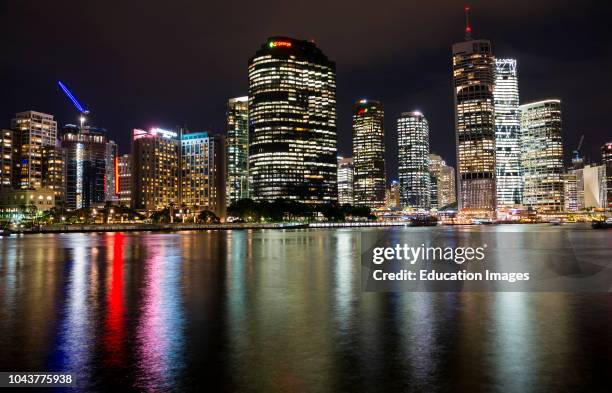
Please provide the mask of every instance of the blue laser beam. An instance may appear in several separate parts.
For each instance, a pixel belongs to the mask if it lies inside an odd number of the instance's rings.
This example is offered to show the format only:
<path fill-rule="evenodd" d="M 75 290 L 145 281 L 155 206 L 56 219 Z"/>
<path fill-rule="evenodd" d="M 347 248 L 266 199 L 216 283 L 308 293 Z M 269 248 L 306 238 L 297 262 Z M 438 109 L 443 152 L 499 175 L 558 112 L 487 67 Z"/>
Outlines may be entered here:
<path fill-rule="evenodd" d="M 65 94 L 71 101 L 77 109 L 78 110 L 82 113 L 88 113 L 88 112 L 79 102 L 64 84 L 60 81 L 58 81 L 58 84 Z"/>

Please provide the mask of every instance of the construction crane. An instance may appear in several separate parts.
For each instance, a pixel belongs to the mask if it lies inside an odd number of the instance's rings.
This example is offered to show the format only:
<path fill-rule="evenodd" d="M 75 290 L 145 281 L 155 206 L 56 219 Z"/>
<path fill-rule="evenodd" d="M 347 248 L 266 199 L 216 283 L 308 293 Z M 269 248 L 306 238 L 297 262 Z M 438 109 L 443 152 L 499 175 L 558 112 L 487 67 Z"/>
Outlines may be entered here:
<path fill-rule="evenodd" d="M 87 118 L 86 116 L 90 114 L 90 111 L 84 108 L 83 106 L 70 91 L 65 84 L 58 80 L 58 85 L 66 96 L 80 113 L 81 115 L 79 119 L 81 127 L 82 129 Z"/>

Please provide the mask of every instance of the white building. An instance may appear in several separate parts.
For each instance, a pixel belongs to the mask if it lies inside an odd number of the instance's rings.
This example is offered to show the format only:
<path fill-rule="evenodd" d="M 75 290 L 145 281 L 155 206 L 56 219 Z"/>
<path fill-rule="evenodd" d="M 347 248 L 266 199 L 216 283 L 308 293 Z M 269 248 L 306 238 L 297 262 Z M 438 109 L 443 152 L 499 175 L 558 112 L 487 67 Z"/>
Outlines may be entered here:
<path fill-rule="evenodd" d="M 518 83 L 516 61 L 515 59 L 495 59 L 496 69 L 494 91 L 495 123 L 496 149 L 496 187 L 497 209 L 505 209 L 515 207 L 522 203 L 522 178 L 520 156 L 520 120 Z"/>

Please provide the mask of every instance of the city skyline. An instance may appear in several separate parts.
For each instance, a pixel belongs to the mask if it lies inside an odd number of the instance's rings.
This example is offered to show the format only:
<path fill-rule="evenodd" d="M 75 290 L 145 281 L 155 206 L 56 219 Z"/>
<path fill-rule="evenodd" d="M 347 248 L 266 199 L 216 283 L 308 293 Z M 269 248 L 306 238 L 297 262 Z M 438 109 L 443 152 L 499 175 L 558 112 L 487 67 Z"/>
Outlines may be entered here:
<path fill-rule="evenodd" d="M 218 45 L 211 45 L 212 54 L 223 50 L 225 71 L 214 74 L 217 79 L 211 87 L 209 77 L 193 68 L 180 77 L 170 70 L 157 75 L 158 64 L 151 62 L 135 70 L 129 62 L 119 71 L 113 56 L 101 77 L 92 78 L 92 71 L 101 65 L 85 64 L 79 59 L 64 65 L 53 61 L 55 54 L 48 54 L 38 61 L 52 64 L 47 74 L 38 62 L 34 73 L 25 58 L 17 56 L 2 66 L 6 72 L 13 70 L 19 75 L 33 76 L 17 86 L 10 80 L 5 93 L 2 113 L 6 119 L 18 112 L 31 109 L 55 115 L 60 124 L 78 121 L 76 113 L 54 85 L 56 79 L 65 79 L 92 112 L 92 124 L 108 128 L 110 138 L 118 142 L 121 154 L 127 152 L 130 132 L 134 127 L 155 126 L 170 128 L 185 124 L 194 131 L 203 130 L 224 131 L 226 98 L 246 94 L 245 61 L 262 39 L 280 33 L 299 38 L 315 38 L 319 47 L 338 64 L 338 111 L 339 155 L 350 155 L 350 105 L 359 97 L 374 97 L 385 104 L 387 139 L 386 158 L 389 165 L 388 179 L 397 179 L 394 120 L 404 111 L 420 110 L 428 114 L 432 138 L 431 151 L 442 155 L 451 165 L 456 166 L 452 138 L 454 133 L 448 59 L 450 44 L 461 40 L 463 24 L 462 6 L 448 5 L 434 11 L 418 8 L 424 20 L 438 18 L 448 26 L 407 53 L 399 49 L 419 41 L 409 35 L 393 45 L 384 41 L 372 46 L 370 37 L 358 47 L 347 45 L 346 39 L 327 32 L 324 26 L 302 25 L 291 29 L 290 21 L 273 23 L 259 35 L 256 22 L 252 36 L 238 42 L 236 34 L 228 36 Z M 559 5 L 554 18 L 543 13 L 546 7 L 518 5 L 526 21 L 520 27 L 512 25 L 512 9 L 473 2 L 472 24 L 475 38 L 490 38 L 496 56 L 517 58 L 520 64 L 521 82 L 521 103 L 549 98 L 560 98 L 564 104 L 564 148 L 567 160 L 582 133 L 586 135 L 584 154 L 593 160 L 598 160 L 599 146 L 604 143 L 609 132 L 602 123 L 605 118 L 605 99 L 600 99 L 602 92 L 589 92 L 594 99 L 577 104 L 581 91 L 590 84 L 611 86 L 611 75 L 600 73 L 610 61 L 597 47 L 599 36 L 583 40 L 585 33 L 578 23 L 567 23 L 552 44 L 535 32 L 550 33 L 552 19 L 570 21 L 582 15 L 598 18 L 593 7 L 585 6 L 574 9 L 565 4 Z M 51 9 L 30 9 L 26 3 L 14 7 L 17 11 L 23 8 L 32 19 L 39 20 L 43 11 L 62 19 L 73 14 L 58 3 Z M 573 49 L 588 56 L 587 65 L 571 63 L 577 77 L 570 81 L 563 77 L 568 72 L 568 55 Z M 19 33 L 29 46 L 48 45 L 59 38 L 52 36 L 36 41 L 27 33 Z M 100 32 L 86 30 L 83 35 L 98 41 Z M 431 26 L 414 32 L 417 37 L 430 33 Z M 105 54 L 104 44 L 98 53 L 85 48 L 85 60 L 89 53 Z M 401 9 L 410 5 L 392 5 L 391 9 Z M 200 39 L 183 45 L 201 45 Z M 209 42 L 210 36 L 202 35 L 201 42 Z M 160 12 L 153 4 L 147 12 Z M 132 58 L 121 48 L 117 47 L 120 54 Z M 323 25 L 330 24 L 329 17 L 324 17 Z M 156 95 L 160 88 L 169 94 Z M 528 21 L 540 21 L 540 28 Z M 165 37 L 162 43 L 176 43 Z M 596 30 L 608 27 L 596 24 Z M 180 79 L 189 78 L 189 86 Z M 6 42 L 21 42 L 17 38 Z M 418 52 L 420 61 L 413 59 Z M 154 73 L 155 79 L 145 77 Z M 197 97 L 192 96 L 197 86 Z M 146 39 L 141 45 L 150 45 Z M 92 17 L 84 15 L 86 22 Z"/>

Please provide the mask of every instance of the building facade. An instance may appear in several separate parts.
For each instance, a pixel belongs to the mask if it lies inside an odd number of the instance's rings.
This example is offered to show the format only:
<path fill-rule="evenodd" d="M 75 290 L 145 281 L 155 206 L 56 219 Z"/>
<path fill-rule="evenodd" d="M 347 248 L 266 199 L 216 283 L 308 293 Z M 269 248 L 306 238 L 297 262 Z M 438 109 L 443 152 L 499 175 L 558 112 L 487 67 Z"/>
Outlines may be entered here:
<path fill-rule="evenodd" d="M 13 130 L 3 129 L 0 132 L 0 188 L 12 188 L 13 184 Z"/>
<path fill-rule="evenodd" d="M 436 184 L 437 192 L 437 206 L 432 203 L 432 207 L 436 206 L 439 209 L 447 206 L 456 203 L 456 194 L 455 171 L 453 167 L 447 165 L 440 155 L 434 154 L 430 154 L 430 169 Z"/>
<path fill-rule="evenodd" d="M 180 187 L 179 177 L 180 155 L 180 141 L 176 132 L 154 128 L 150 130 L 134 129 L 132 135 L 132 151 L 131 155 L 132 161 L 132 206 L 138 210 L 152 211 L 161 210 L 168 207 L 172 204 L 177 206 L 181 203 L 179 191 Z"/>
<path fill-rule="evenodd" d="M 608 142 L 602 146 L 602 160 L 605 167 L 606 189 L 606 195 L 605 200 L 606 210 L 612 210 L 612 142 Z"/>
<path fill-rule="evenodd" d="M 353 104 L 353 151 L 354 173 L 354 200 L 356 205 L 363 205 L 373 208 L 385 206 L 386 175 L 385 161 L 384 108 L 379 101 L 362 99 Z"/>
<path fill-rule="evenodd" d="M 494 217 L 496 207 L 496 186 L 495 175 L 496 171 L 495 158 L 496 154 L 495 137 L 495 120 L 494 98 L 495 64 L 490 41 L 486 40 L 470 40 L 453 45 L 453 74 L 458 174 L 457 180 L 459 209 L 467 215 Z"/>
<path fill-rule="evenodd" d="M 521 165 L 519 91 L 518 87 L 517 64 L 515 59 L 495 59 L 496 67 L 494 93 L 496 152 L 496 187 L 497 209 L 506 209 L 516 207 L 522 203 L 522 172 Z"/>
<path fill-rule="evenodd" d="M 353 157 L 338 157 L 338 170 L 337 174 L 338 194 L 338 202 L 340 205 L 349 204 L 353 205 L 354 203 L 353 193 L 354 173 Z"/>
<path fill-rule="evenodd" d="M 65 202 L 66 194 L 66 157 L 65 150 L 58 141 L 56 146 L 47 146 L 43 147 L 42 164 L 42 183 L 43 187 L 53 190 L 55 197 L 55 202 L 58 204 Z"/>
<path fill-rule="evenodd" d="M 125 206 L 131 206 L 132 173 L 131 157 L 130 154 L 124 154 L 120 156 L 119 155 L 117 160 L 119 203 Z"/>
<path fill-rule="evenodd" d="M 397 121 L 398 147 L 398 161 L 399 165 L 398 169 L 400 196 L 400 204 L 402 208 L 423 209 L 429 209 L 431 206 L 431 191 L 429 152 L 429 130 L 428 121 L 421 112 L 404 112 Z"/>
<path fill-rule="evenodd" d="M 249 146 L 248 111 L 248 96 L 232 98 L 228 101 L 227 113 L 226 154 L 226 193 L 228 205 L 249 197 L 248 170 L 248 150 Z"/>
<path fill-rule="evenodd" d="M 106 171 L 105 178 L 105 199 L 107 202 L 116 203 L 119 201 L 118 167 L 118 146 L 114 141 L 110 140 L 106 143 L 105 164 Z"/>
<path fill-rule="evenodd" d="M 336 113 L 336 83 L 335 66 L 314 43 L 285 37 L 271 37 L 249 61 L 249 113 L 249 175 L 251 180 L 252 198 L 256 200 L 273 200 L 277 198 L 285 198 L 311 204 L 325 203 L 337 200 L 336 156 L 337 146 Z"/>
<path fill-rule="evenodd" d="M 389 209 L 401 209 L 400 192 L 400 182 L 393 179 L 387 188 L 386 193 L 386 207 Z"/>
<path fill-rule="evenodd" d="M 523 205 L 541 212 L 558 212 L 564 209 L 563 193 L 563 156 L 561 110 L 561 100 L 551 99 L 542 101 L 521 105 L 522 163 L 524 178 Z"/>
<path fill-rule="evenodd" d="M 106 165 L 107 143 L 105 130 L 84 128 L 70 130 L 64 127 L 61 145 L 65 152 L 66 181 L 65 196 L 66 208 L 71 209 L 91 208 L 104 206 L 106 199 Z"/>
<path fill-rule="evenodd" d="M 43 148 L 46 146 L 55 146 L 57 138 L 57 123 L 52 115 L 34 111 L 19 112 L 11 122 L 11 128 L 13 131 L 13 142 L 15 150 L 13 164 L 13 184 L 15 188 L 26 189 L 37 189 L 42 187 Z"/>
<path fill-rule="evenodd" d="M 195 132 L 181 135 L 181 204 L 196 211 L 209 210 L 213 212 L 218 216 L 224 216 L 225 209 L 225 184 L 224 180 L 225 168 L 223 163 L 226 147 L 223 136 L 211 135 L 207 132 Z"/>

